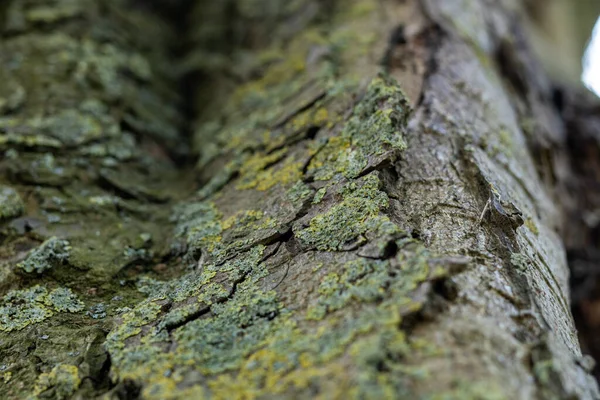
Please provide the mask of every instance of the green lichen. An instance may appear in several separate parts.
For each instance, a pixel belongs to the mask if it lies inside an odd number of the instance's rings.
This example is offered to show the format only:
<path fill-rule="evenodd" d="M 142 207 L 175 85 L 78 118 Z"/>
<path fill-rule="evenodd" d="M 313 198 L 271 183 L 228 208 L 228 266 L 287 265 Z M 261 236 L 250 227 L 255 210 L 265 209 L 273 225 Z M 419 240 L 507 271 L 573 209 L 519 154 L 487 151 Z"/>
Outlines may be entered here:
<path fill-rule="evenodd" d="M 9 112 L 14 111 L 23 105 L 26 99 L 26 92 L 22 85 L 19 83 L 9 71 L 3 70 L 0 74 L 0 115 Z"/>
<path fill-rule="evenodd" d="M 265 191 L 278 184 L 287 186 L 299 180 L 302 176 L 302 164 L 289 157 L 280 163 L 282 164 L 265 168 L 269 163 L 265 163 L 262 168 L 255 167 L 256 169 L 246 171 L 242 168 L 240 182 L 236 187 L 241 190 L 255 188 L 260 191 Z M 267 162 L 269 157 L 259 153 L 254 156 Z"/>
<path fill-rule="evenodd" d="M 47 132 L 49 136 L 53 137 L 59 140 L 66 146 L 79 146 L 85 143 L 100 139 L 104 133 L 101 125 L 95 118 L 81 113 L 76 110 L 65 110 L 60 113 L 46 119 L 42 120 L 37 124 L 32 125 Z"/>
<path fill-rule="evenodd" d="M 1 8 L 4 38 L 0 58 L 0 223 L 5 225 L 2 238 L 0 313 L 0 369 L 9 382 L 0 386 L 0 398 L 31 398 L 36 380 L 39 398 L 72 398 L 78 385 L 64 385 L 62 365 L 76 364 L 83 380 L 78 397 L 95 398 L 109 389 L 102 383 L 106 357 L 102 344 L 118 305 L 122 310 L 135 305 L 145 297 L 128 284 L 146 267 L 164 280 L 180 276 L 182 267 L 169 253 L 181 251 L 171 240 L 173 225 L 168 222 L 172 204 L 195 190 L 191 175 L 187 183 L 169 156 L 187 145 L 181 139 L 182 114 L 179 94 L 172 90 L 178 83 L 171 54 L 174 33 L 161 17 L 141 7 L 131 7 L 131 0 L 118 0 L 100 4 L 91 0 L 24 1 L 8 0 Z M 47 240 L 35 248 L 35 240 Z M 7 189 L 7 182 L 14 182 L 15 186 Z"/>
<path fill-rule="evenodd" d="M 216 398 L 236 398 L 244 394 L 253 393 L 257 396 L 293 393 L 298 396 L 309 395 L 311 387 L 318 386 L 320 397 L 329 398 L 344 395 L 353 398 L 393 398 L 398 395 L 413 398 L 410 382 L 428 377 L 426 369 L 407 365 L 403 360 L 407 357 L 418 354 L 426 356 L 439 353 L 439 349 L 425 343 L 409 339 L 405 333 L 398 329 L 402 315 L 417 311 L 421 305 L 412 301 L 409 296 L 430 273 L 427 263 L 428 253 L 422 248 L 417 248 L 414 252 L 399 256 L 394 262 L 355 260 L 344 267 L 348 273 L 334 284 L 344 281 L 344 287 L 331 288 L 329 274 L 323 280 L 324 289 L 319 301 L 325 303 L 334 301 L 336 306 L 329 311 L 335 314 L 324 320 L 318 328 L 302 328 L 298 318 L 283 309 L 273 324 L 274 328 L 262 348 L 249 356 L 236 374 L 221 374 L 208 383 Z M 363 294 L 353 296 L 344 296 L 345 291 Z"/>
<path fill-rule="evenodd" d="M 2 185 L 0 185 L 0 221 L 6 220 L 18 217 L 24 212 L 25 207 L 23 202 L 20 196 L 17 191 L 10 187 Z"/>
<path fill-rule="evenodd" d="M 177 207 L 173 220 L 178 222 L 176 229 L 176 234 L 185 238 L 188 245 L 188 254 L 198 256 L 202 254 L 209 257 L 212 261 L 219 262 L 228 258 L 237 251 L 246 250 L 264 239 L 264 235 L 270 236 L 280 224 L 278 220 L 260 210 L 242 210 L 224 218 L 213 202 L 199 202 Z"/>
<path fill-rule="evenodd" d="M 81 383 L 81 379 L 78 368 L 74 365 L 60 364 L 54 367 L 50 372 L 41 374 L 36 381 L 33 393 L 36 397 L 47 398 L 51 390 L 52 394 L 52 397 L 61 400 L 70 398 L 79 387 Z"/>
<path fill-rule="evenodd" d="M 404 393 L 410 397 L 410 381 L 427 377 L 427 370 L 404 364 L 403 359 L 409 356 L 435 354 L 439 349 L 409 338 L 399 328 L 402 316 L 416 311 L 422 306 L 411 299 L 411 293 L 432 276 L 428 261 L 430 254 L 422 247 L 417 245 L 400 252 L 394 259 L 382 261 L 356 258 L 337 268 L 331 264 L 327 268 L 344 272 L 340 274 L 330 273 L 323 278 L 316 306 L 333 315 L 321 322 L 322 326 L 308 328 L 299 313 L 286 309 L 274 291 L 265 290 L 259 283 L 269 274 L 261 262 L 263 247 L 255 248 L 247 254 L 219 266 L 207 265 L 200 274 L 193 274 L 176 282 L 146 282 L 156 289 L 150 299 L 122 316 L 123 322 L 109 334 L 107 342 L 114 364 L 114 372 L 122 379 L 140 379 L 147 383 L 142 394 L 146 399 L 170 398 L 180 390 L 187 395 L 210 394 L 218 399 L 235 398 L 253 393 L 257 396 L 308 392 L 317 381 L 322 396 L 346 393 L 360 399 L 369 394 Z M 188 307 L 194 298 L 209 306 L 207 313 L 184 324 L 170 332 L 178 348 L 167 353 L 161 351 L 167 340 L 163 321 L 178 315 L 177 308 L 162 315 L 160 303 L 168 299 L 175 302 L 186 301 L 179 309 Z M 179 384 L 194 376 L 193 369 L 207 379 L 205 388 L 195 387 L 180 388 Z M 222 301 L 227 291 L 216 292 L 211 286 L 219 286 L 232 281 L 238 282 L 234 293 Z M 133 348 L 124 344 L 135 335 L 140 343 Z M 213 296 L 206 296 L 205 292 L 213 292 Z M 220 275 L 219 284 L 213 280 Z M 186 317 L 185 312 L 178 317 Z"/>
<path fill-rule="evenodd" d="M 381 182 L 374 173 L 345 185 L 338 191 L 344 199 L 339 203 L 334 205 L 326 211 L 311 218 L 308 228 L 296 230 L 296 234 L 298 238 L 304 245 L 322 250 L 342 250 L 353 242 L 360 241 L 365 242 L 368 235 L 370 238 L 392 236 L 400 233 L 400 229 L 381 213 L 388 205 L 387 195 L 379 189 Z"/>
<path fill-rule="evenodd" d="M 69 289 L 58 288 L 48 292 L 47 288 L 37 285 L 28 289 L 11 291 L 5 295 L 0 303 L 0 331 L 9 332 L 22 329 L 31 324 L 40 322 L 52 316 L 55 312 L 78 312 L 83 310 L 84 306 Z"/>
<path fill-rule="evenodd" d="M 257 246 L 244 256 L 219 266 L 207 265 L 199 276 L 185 277 L 176 282 L 167 283 L 153 297 L 120 317 L 124 321 L 107 337 L 107 345 L 114 357 L 115 371 L 120 371 L 120 376 L 140 378 L 149 373 L 162 373 L 167 369 L 192 363 L 196 364 L 206 373 L 215 373 L 239 364 L 250 351 L 256 349 L 272 328 L 270 321 L 279 314 L 280 306 L 276 299 L 275 293 L 261 290 L 256 283 L 267 275 L 267 271 L 258 267 L 265 247 Z M 152 335 L 145 337 L 142 344 L 133 353 L 129 351 L 123 352 L 125 340 L 141 333 L 144 325 L 155 323 L 162 308 L 156 303 L 165 298 L 179 301 L 195 297 L 201 303 L 210 305 L 211 318 L 203 318 L 189 322 L 182 328 L 174 330 L 173 334 L 178 344 L 177 353 L 159 356 L 157 346 L 163 339 L 164 328 L 153 331 Z M 151 397 L 156 397 L 153 393 L 162 393 L 159 386 L 172 384 L 170 380 L 161 379 L 155 385 L 151 385 L 144 391 Z M 229 281 L 238 285 L 234 295 L 225 302 L 218 299 L 225 299 L 229 292 L 221 286 Z M 181 317 L 186 318 L 186 313 L 180 314 L 179 307 L 164 315 L 164 320 L 175 320 Z M 217 274 L 230 277 L 220 283 L 210 281 Z M 148 365 L 141 364 L 140 360 L 146 360 Z M 227 348 L 231 350 L 223 353 L 222 348 Z"/>
<path fill-rule="evenodd" d="M 346 263 L 343 268 L 343 272 L 341 276 L 337 273 L 331 273 L 325 276 L 319 287 L 320 298 L 317 306 L 308 310 L 308 317 L 312 319 L 321 319 L 328 313 L 342 308 L 347 305 L 350 301 L 367 302 L 373 302 L 381 300 L 385 293 L 385 288 L 389 286 L 391 279 L 389 276 L 389 262 L 385 261 L 376 261 L 364 259 L 359 259 Z"/>
<path fill-rule="evenodd" d="M 511 253 L 510 259 L 511 263 L 516 270 L 518 272 L 523 274 L 527 272 L 527 271 L 530 267 L 531 261 L 525 254 L 521 253 Z"/>
<path fill-rule="evenodd" d="M 37 248 L 31 251 L 23 262 L 17 264 L 17 268 L 27 273 L 34 273 L 41 274 L 46 271 L 64 264 L 68 261 L 71 248 L 68 241 L 52 237 L 44 242 Z"/>
<path fill-rule="evenodd" d="M 536 224 L 532 218 L 527 218 L 524 223 L 524 224 L 535 236 L 539 235 L 539 229 Z"/>
<path fill-rule="evenodd" d="M 307 184 L 302 181 L 297 181 L 292 187 L 288 189 L 286 193 L 287 197 L 295 206 L 299 207 L 313 195 L 313 191 Z"/>
<path fill-rule="evenodd" d="M 53 290 L 49 293 L 46 301 L 46 305 L 51 306 L 58 312 L 67 312 L 74 313 L 82 311 L 84 308 L 84 303 L 78 299 L 76 295 L 70 289 L 66 288 L 58 288 Z"/>
<path fill-rule="evenodd" d="M 328 180 L 339 174 L 351 178 L 356 178 L 370 166 L 379 164 L 382 158 L 388 158 L 394 154 L 406 148 L 403 136 L 403 132 L 410 112 L 408 101 L 396 81 L 386 75 L 380 75 L 372 80 L 366 92 L 353 110 L 353 114 L 344 126 L 342 132 L 337 136 L 330 137 L 325 147 L 318 152 L 309 165 L 308 172 L 317 180 Z"/>
<path fill-rule="evenodd" d="M 185 236 L 188 243 L 194 244 L 199 247 L 202 246 L 210 246 L 219 240 L 219 236 L 222 231 L 220 220 L 221 216 L 214 203 L 210 202 L 195 202 L 197 203 L 185 204 L 176 207 L 173 219 L 173 221 L 177 222 L 176 235 L 181 236 Z"/>
<path fill-rule="evenodd" d="M 316 193 L 313 199 L 312 204 L 319 204 L 327 193 L 327 187 L 326 187 L 319 189 Z"/>
<path fill-rule="evenodd" d="M 507 399 L 506 393 L 498 383 L 493 381 L 483 382 L 477 382 L 462 380 L 454 381 L 451 389 L 441 393 L 426 395 L 422 398 L 429 400 L 503 400 Z M 548 397 L 543 397 L 544 399 L 548 399 Z"/>

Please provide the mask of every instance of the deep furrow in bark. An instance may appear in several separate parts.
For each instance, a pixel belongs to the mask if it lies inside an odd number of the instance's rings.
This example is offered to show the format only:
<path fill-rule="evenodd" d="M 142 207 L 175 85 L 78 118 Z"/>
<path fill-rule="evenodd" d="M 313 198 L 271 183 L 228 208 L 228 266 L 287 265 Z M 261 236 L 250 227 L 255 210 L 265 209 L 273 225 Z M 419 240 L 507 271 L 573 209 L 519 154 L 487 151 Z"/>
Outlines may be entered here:
<path fill-rule="evenodd" d="M 180 88 L 177 58 L 183 49 L 177 47 L 186 33 L 175 29 L 173 23 L 148 7 L 155 4 L 126 1 L 18 1 L 2 2 L 0 58 L 2 81 L 0 88 L 0 198 L 0 312 L 0 366 L 5 383 L 0 389 L 1 398 L 23 398 L 29 395 L 63 398 L 79 393 L 86 398 L 106 392 L 110 386 L 109 376 L 110 358 L 105 349 L 105 339 L 114 318 L 146 297 L 135 286 L 141 276 L 168 279 L 187 272 L 170 220 L 172 205 L 190 196 L 195 185 L 189 166 L 191 117 L 186 113 L 187 101 Z"/>

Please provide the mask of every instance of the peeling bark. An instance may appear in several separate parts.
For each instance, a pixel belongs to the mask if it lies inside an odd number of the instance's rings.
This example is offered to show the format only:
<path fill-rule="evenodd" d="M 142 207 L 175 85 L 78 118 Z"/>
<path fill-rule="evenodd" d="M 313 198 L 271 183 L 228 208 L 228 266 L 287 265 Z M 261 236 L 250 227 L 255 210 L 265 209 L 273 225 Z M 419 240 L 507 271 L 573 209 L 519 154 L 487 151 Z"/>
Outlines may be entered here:
<path fill-rule="evenodd" d="M 7 398 L 288 398 L 598 398 L 598 390 L 579 345 L 571 313 L 564 233 L 567 201 L 556 193 L 574 167 L 568 161 L 568 117 L 557 108 L 556 89 L 534 60 L 521 23 L 522 9 L 508 1 L 316 1 L 197 1 L 186 10 L 193 24 L 177 31 L 171 14 L 132 2 L 14 1 L 0 9 L 4 40 L 1 45 L 0 124 L 0 219 L 2 223 L 0 254 L 0 373 L 5 374 L 0 395 Z M 191 50 L 176 63 L 183 46 Z"/>

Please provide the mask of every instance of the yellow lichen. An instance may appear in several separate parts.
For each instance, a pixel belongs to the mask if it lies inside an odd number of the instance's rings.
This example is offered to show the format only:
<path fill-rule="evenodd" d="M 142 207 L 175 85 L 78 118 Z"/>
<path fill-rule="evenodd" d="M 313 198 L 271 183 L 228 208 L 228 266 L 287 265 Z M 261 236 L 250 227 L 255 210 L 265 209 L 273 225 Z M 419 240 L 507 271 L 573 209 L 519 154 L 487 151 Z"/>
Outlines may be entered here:
<path fill-rule="evenodd" d="M 44 373 L 39 376 L 35 384 L 34 391 L 34 395 L 38 396 L 50 388 L 54 388 L 56 392 L 55 396 L 59 399 L 64 399 L 68 398 L 79 388 L 81 381 L 78 368 L 73 365 L 63 364 L 59 364 L 52 369 L 49 373 Z"/>
<path fill-rule="evenodd" d="M 533 234 L 537 235 L 539 234 L 539 230 L 532 218 L 529 218 L 525 220 L 525 225 Z"/>

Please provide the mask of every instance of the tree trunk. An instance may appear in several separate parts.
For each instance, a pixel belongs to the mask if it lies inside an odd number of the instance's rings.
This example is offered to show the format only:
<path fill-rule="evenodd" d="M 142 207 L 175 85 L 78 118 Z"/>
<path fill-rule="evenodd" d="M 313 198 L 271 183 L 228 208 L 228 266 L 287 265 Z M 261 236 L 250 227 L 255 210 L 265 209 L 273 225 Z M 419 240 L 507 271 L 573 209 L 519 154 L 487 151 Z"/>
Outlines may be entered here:
<path fill-rule="evenodd" d="M 564 234 L 579 197 L 562 194 L 574 178 L 566 127 L 580 116 L 562 103 L 570 100 L 546 78 L 526 41 L 524 10 L 510 1 L 383 0 L 213 1 L 180 2 L 7 0 L 0 6 L 2 37 L 0 55 L 0 147 L 5 156 L 0 161 L 0 375 L 0 398 L 19 398 L 317 398 L 598 399 L 592 359 L 582 356 L 571 312 Z M 192 22 L 183 28 L 182 14 Z"/>

